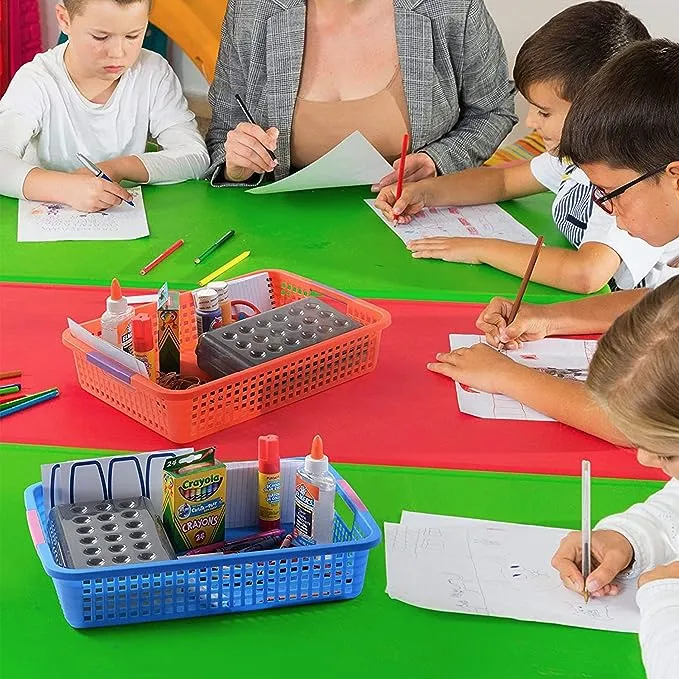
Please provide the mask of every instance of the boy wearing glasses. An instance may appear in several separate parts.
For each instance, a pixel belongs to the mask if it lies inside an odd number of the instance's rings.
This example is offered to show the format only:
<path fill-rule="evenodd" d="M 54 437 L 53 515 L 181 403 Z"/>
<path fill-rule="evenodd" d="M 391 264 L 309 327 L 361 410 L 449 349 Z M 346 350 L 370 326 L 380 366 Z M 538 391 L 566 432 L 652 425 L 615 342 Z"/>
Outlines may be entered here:
<path fill-rule="evenodd" d="M 514 75 L 517 87 L 530 104 L 526 125 L 542 133 L 547 151 L 535 159 L 508 167 L 482 167 L 406 185 L 400 199 L 396 202 L 394 185 L 382 190 L 375 204 L 388 218 L 404 224 L 425 206 L 466 205 L 501 201 L 551 190 L 555 195 L 552 212 L 556 224 L 576 250 L 544 247 L 532 276 L 534 281 L 573 292 L 592 293 L 610 282 L 614 289 L 631 289 L 639 285 L 653 287 L 660 282 L 655 267 L 663 252 L 617 229 L 614 218 L 592 201 L 593 187 L 584 173 L 569 160 L 557 158 L 564 121 L 574 98 L 601 67 L 623 48 L 634 42 L 651 38 L 643 24 L 618 4 L 610 2 L 586 2 L 568 8 L 553 18 L 525 42 L 517 56 Z M 483 263 L 519 276 L 523 275 L 532 254 L 532 246 L 497 239 L 436 237 L 413 241 L 408 245 L 414 257 L 442 259 L 450 262 Z"/>
<path fill-rule="evenodd" d="M 574 103 L 565 124 L 560 153 L 570 158 L 584 171 L 594 186 L 598 205 L 615 216 L 619 227 L 657 247 L 663 247 L 663 257 L 657 268 L 666 279 L 679 273 L 679 67 L 679 44 L 666 40 L 637 42 L 609 62 L 585 87 Z M 437 355 L 437 362 L 428 365 L 429 369 L 479 390 L 507 395 L 557 420 L 620 445 L 628 445 L 627 441 L 589 397 L 584 384 L 551 376 L 515 363 L 503 353 L 481 344 L 471 348 Z M 497 298 L 478 317 L 477 327 L 484 332 L 491 347 L 516 348 L 519 344 L 551 335 L 573 335 L 605 332 L 617 317 L 635 305 L 645 295 L 645 290 L 630 290 L 576 301 L 547 305 L 523 304 L 514 322 L 506 325 L 513 301 Z"/>

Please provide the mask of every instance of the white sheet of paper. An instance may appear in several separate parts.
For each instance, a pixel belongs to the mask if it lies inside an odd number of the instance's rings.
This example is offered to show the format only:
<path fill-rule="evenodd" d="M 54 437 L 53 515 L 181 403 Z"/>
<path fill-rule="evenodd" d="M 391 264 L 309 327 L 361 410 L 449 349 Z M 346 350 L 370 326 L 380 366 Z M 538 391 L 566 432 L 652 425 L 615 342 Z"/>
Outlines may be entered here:
<path fill-rule="evenodd" d="M 430 208 L 425 208 L 413 218 L 409 224 L 394 224 L 384 217 L 383 213 L 374 207 L 375 200 L 369 199 L 365 201 L 387 226 L 406 244 L 414 240 L 433 237 L 464 237 L 495 238 L 520 243 L 534 245 L 537 240 L 536 236 L 520 223 L 496 204 L 458 207 L 453 206 Z"/>
<path fill-rule="evenodd" d="M 110 498 L 122 498 L 143 495 L 150 497 L 157 512 L 162 510 L 162 468 L 166 459 L 192 452 L 194 448 L 187 448 L 141 453 L 133 453 L 122 455 L 41 465 L 41 473 L 44 506 L 48 512 L 54 505 L 69 504 L 75 502 L 88 502 Z"/>
<path fill-rule="evenodd" d="M 120 206 L 96 213 L 83 213 L 61 204 L 19 200 L 17 242 L 36 242 L 82 240 L 129 240 L 141 238 L 149 235 L 149 231 L 141 189 L 136 187 L 129 190 L 133 197 L 134 208 L 123 202 Z"/>
<path fill-rule="evenodd" d="M 582 596 L 564 588 L 556 572 L 549 564 L 561 538 L 569 531 L 555 528 L 503 523 L 455 517 L 423 515 L 404 512 L 401 524 L 385 524 L 387 579 L 387 592 L 391 598 L 419 607 L 433 610 L 508 618 L 619 632 L 638 632 L 639 614 L 635 599 L 636 587 L 634 582 L 621 581 L 622 592 L 617 596 L 601 599 L 591 599 L 586 605 Z"/>
<path fill-rule="evenodd" d="M 356 131 L 323 156 L 306 167 L 276 182 L 250 189 L 248 193 L 265 194 L 314 189 L 374 184 L 394 170 L 391 166 L 368 141 L 360 132 Z"/>
<path fill-rule="evenodd" d="M 598 343 L 592 340 L 548 338 L 524 344 L 520 349 L 506 351 L 508 357 L 519 363 L 565 379 L 575 379 L 581 381 L 586 379 L 590 362 Z M 553 421 L 552 419 L 504 395 L 481 392 L 456 382 L 456 389 L 460 411 L 464 413 L 487 419 L 542 421 Z M 471 346 L 477 343 L 485 343 L 485 338 L 478 335 L 450 334 L 450 350 Z"/>
<path fill-rule="evenodd" d="M 67 318 L 68 326 L 72 334 L 96 351 L 110 358 L 115 362 L 145 377 L 148 377 L 148 371 L 144 363 L 121 349 L 94 335 L 73 320 L 69 318 Z"/>

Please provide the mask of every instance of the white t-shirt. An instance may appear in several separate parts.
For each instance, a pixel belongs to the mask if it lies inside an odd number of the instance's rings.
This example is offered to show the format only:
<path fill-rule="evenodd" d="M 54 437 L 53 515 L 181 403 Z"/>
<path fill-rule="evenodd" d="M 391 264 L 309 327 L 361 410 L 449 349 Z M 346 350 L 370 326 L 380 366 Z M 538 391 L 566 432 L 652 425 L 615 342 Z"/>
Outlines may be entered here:
<path fill-rule="evenodd" d="M 645 502 L 637 504 L 624 512 L 604 519 L 597 525 L 596 529 L 617 531 L 628 539 L 634 550 L 634 558 L 632 568 L 622 576 L 635 581 L 641 574 L 658 566 L 679 560 L 679 481 L 673 479 Z M 646 584 L 638 590 L 637 599 L 641 614 L 640 637 L 643 659 L 648 679 L 676 679 L 679 666 L 679 579 L 664 579 Z"/>
<path fill-rule="evenodd" d="M 642 239 L 633 237 L 618 227 L 614 216 L 610 215 L 592 202 L 593 186 L 583 171 L 576 166 L 563 163 L 559 158 L 548 153 L 543 153 L 531 161 L 531 171 L 537 180 L 556 195 L 552 209 L 553 217 L 557 226 L 571 244 L 578 248 L 586 242 L 597 242 L 606 245 L 615 251 L 621 259 L 621 264 L 613 279 L 619 289 L 631 289 L 637 287 L 656 287 L 673 276 L 679 274 L 679 268 L 670 267 L 667 263 L 679 255 L 679 240 L 662 247 L 654 247 Z"/>
<path fill-rule="evenodd" d="M 95 163 L 121 156 L 134 155 L 140 158 L 148 171 L 151 183 L 167 183 L 202 177 L 210 162 L 204 141 L 198 132 L 194 114 L 188 108 L 178 79 L 164 57 L 143 49 L 137 61 L 123 76 L 106 104 L 95 104 L 83 97 L 70 78 L 63 61 L 67 42 L 35 57 L 17 72 L 0 102 L 0 194 L 20 198 L 26 176 L 34 167 L 66 172 L 82 168 L 75 154 L 81 153 Z M 156 140 L 162 151 L 145 152 L 148 136 Z"/>

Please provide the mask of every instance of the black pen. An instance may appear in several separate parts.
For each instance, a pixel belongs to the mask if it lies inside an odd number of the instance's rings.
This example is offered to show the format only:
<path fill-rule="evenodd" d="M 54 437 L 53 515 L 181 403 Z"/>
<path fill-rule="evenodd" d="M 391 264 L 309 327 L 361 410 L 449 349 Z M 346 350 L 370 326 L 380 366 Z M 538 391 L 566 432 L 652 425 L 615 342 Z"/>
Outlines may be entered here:
<path fill-rule="evenodd" d="M 247 108 L 242 98 L 237 94 L 235 94 L 235 98 L 244 115 L 249 122 L 254 125 L 258 125 L 255 121 Z M 271 150 L 267 149 L 267 151 L 270 156 L 272 160 L 276 160 L 276 156 Z"/>

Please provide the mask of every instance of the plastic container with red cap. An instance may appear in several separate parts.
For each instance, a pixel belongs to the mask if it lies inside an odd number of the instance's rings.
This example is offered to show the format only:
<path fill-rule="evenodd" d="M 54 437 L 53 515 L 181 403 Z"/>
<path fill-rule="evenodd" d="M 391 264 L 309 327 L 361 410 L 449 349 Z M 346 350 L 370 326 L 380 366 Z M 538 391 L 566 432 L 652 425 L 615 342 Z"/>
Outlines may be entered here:
<path fill-rule="evenodd" d="M 158 377 L 158 354 L 155 342 L 155 335 L 151 316 L 147 314 L 136 314 L 132 320 L 132 344 L 135 357 L 147 366 L 150 381 L 156 382 Z"/>
<path fill-rule="evenodd" d="M 281 521 L 281 507 L 280 503 L 281 491 L 281 482 L 279 440 L 276 435 L 271 434 L 264 436 L 260 436 L 258 442 L 258 504 L 259 526 L 262 531 L 267 531 L 279 528 Z"/>

